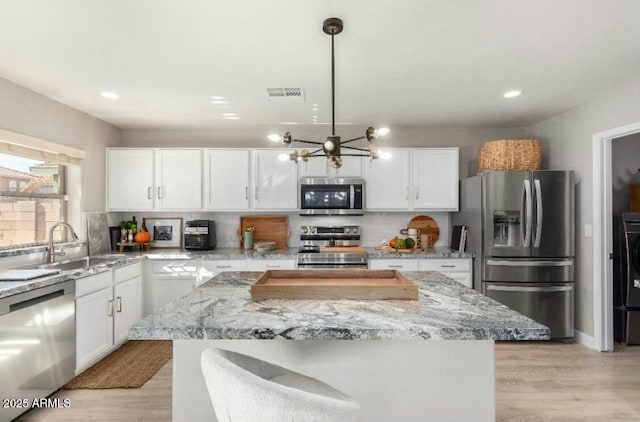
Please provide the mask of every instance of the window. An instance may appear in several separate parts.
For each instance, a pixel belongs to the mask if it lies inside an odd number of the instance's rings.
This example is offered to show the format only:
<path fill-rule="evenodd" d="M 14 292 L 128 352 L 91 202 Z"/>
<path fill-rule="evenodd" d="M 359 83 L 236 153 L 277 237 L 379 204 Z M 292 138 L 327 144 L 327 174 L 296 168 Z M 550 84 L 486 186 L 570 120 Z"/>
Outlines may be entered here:
<path fill-rule="evenodd" d="M 48 230 L 56 222 L 65 220 L 66 212 L 64 185 L 64 166 L 4 153 L 0 153 L 0 247 L 17 247 L 48 242 Z M 66 230 L 56 230 L 54 240 L 59 241 L 66 240 Z"/>

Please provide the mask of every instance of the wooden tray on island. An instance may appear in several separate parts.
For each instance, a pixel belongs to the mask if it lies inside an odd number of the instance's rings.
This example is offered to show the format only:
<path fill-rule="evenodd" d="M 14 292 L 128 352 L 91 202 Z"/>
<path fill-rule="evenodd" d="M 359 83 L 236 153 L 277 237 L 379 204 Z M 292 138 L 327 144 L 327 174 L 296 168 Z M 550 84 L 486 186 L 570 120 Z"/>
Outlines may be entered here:
<path fill-rule="evenodd" d="M 270 299 L 314 299 L 337 300 L 345 299 L 360 300 L 418 300 L 418 287 L 396 270 L 270 270 L 263 273 L 257 281 L 250 287 L 252 301 L 260 301 Z"/>

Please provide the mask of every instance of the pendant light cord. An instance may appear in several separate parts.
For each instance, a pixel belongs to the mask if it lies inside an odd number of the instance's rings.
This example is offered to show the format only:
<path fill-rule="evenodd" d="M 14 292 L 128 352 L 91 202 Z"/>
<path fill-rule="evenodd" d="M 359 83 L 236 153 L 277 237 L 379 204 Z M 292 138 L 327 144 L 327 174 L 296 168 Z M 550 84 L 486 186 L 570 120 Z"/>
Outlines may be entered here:
<path fill-rule="evenodd" d="M 334 34 L 331 34 L 331 79 L 332 101 L 332 135 L 335 136 L 335 70 L 334 47 Z"/>

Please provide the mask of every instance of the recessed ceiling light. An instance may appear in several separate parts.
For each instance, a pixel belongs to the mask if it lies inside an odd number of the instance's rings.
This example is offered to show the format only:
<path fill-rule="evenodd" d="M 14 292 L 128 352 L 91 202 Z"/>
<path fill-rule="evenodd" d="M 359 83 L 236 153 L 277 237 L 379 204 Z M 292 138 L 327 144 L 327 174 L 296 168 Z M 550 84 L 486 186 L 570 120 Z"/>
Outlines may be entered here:
<path fill-rule="evenodd" d="M 232 117 L 236 116 L 236 113 L 222 113 L 222 116 L 227 117 Z"/>
<path fill-rule="evenodd" d="M 225 118 L 225 119 L 232 120 L 237 120 L 240 118 L 237 116 L 228 116 L 226 117 Z"/>
<path fill-rule="evenodd" d="M 276 142 L 276 143 L 281 141 L 283 137 L 277 134 L 271 134 L 266 137 L 272 142 Z"/>
<path fill-rule="evenodd" d="M 318 117 L 319 116 L 316 115 L 312 116 L 312 119 L 317 119 Z"/>
<path fill-rule="evenodd" d="M 222 96 L 211 96 L 211 100 L 224 100 L 224 97 Z"/>
<path fill-rule="evenodd" d="M 521 95 L 521 91 L 517 90 L 512 90 L 504 93 L 503 96 L 505 98 L 512 98 L 517 97 Z"/>
<path fill-rule="evenodd" d="M 292 121 L 288 121 L 286 122 L 279 122 L 279 124 L 284 125 L 297 125 L 300 123 Z"/>
<path fill-rule="evenodd" d="M 210 102 L 213 104 L 220 104 L 218 105 L 226 104 L 226 101 L 222 100 L 211 100 Z"/>
<path fill-rule="evenodd" d="M 102 91 L 101 94 L 104 97 L 110 99 L 114 99 L 114 100 L 119 98 L 119 95 L 113 92 L 107 91 Z"/>

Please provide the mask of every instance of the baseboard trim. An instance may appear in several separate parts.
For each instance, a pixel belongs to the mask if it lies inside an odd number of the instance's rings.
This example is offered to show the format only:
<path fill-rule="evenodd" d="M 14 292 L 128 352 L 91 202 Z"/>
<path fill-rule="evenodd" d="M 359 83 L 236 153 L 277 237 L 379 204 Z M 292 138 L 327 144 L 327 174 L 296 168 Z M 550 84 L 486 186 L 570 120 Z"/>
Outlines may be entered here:
<path fill-rule="evenodd" d="M 590 335 L 584 333 L 578 330 L 574 330 L 574 337 L 576 342 L 585 346 L 591 349 L 598 350 L 594 337 Z"/>

